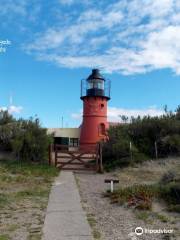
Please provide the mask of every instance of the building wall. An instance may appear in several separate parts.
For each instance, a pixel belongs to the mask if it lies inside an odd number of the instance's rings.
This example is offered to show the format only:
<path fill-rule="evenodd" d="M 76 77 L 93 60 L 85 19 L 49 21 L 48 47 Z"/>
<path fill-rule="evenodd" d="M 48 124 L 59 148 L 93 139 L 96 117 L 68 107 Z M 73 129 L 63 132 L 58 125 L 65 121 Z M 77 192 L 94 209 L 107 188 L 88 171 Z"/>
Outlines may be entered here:
<path fill-rule="evenodd" d="M 107 98 L 105 97 L 85 97 L 83 100 L 83 121 L 81 131 L 80 141 L 80 145 L 89 144 L 95 144 L 101 140 L 106 140 L 107 138 L 107 130 L 109 126 L 108 122 L 107 121 Z"/>
<path fill-rule="evenodd" d="M 80 132 L 80 128 L 49 128 L 47 131 L 48 134 L 53 134 L 54 138 L 54 144 L 58 144 L 67 145 L 69 146 L 69 150 L 75 150 L 79 145 Z"/>

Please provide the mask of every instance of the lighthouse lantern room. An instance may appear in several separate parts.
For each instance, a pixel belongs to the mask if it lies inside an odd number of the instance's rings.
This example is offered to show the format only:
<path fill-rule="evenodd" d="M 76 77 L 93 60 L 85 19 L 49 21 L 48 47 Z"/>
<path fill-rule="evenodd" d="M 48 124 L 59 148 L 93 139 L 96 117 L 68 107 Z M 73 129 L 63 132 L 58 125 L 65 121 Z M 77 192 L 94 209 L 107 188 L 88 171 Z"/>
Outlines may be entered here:
<path fill-rule="evenodd" d="M 100 141 L 106 141 L 108 137 L 107 134 L 108 125 L 107 118 L 107 103 L 110 98 L 110 80 L 105 79 L 100 73 L 98 69 L 93 69 L 92 72 L 87 79 L 83 79 L 81 82 L 81 98 L 83 102 L 83 121 L 81 126 L 80 141 L 80 147 L 86 148 L 86 146 L 90 145 L 95 144 Z"/>

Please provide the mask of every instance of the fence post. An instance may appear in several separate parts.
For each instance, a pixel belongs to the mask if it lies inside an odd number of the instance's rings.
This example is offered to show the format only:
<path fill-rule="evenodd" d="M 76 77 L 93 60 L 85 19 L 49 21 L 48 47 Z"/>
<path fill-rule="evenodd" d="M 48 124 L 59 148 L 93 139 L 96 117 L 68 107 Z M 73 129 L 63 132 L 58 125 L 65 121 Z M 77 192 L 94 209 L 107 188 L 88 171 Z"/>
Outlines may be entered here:
<path fill-rule="evenodd" d="M 55 144 L 55 168 L 57 165 L 57 146 Z"/>
<path fill-rule="evenodd" d="M 133 160 L 132 157 L 132 144 L 130 140 L 130 146 L 129 144 L 130 150 L 130 154 L 131 164 Z"/>
<path fill-rule="evenodd" d="M 99 143 L 97 143 L 96 146 L 96 172 L 100 171 L 99 170 Z"/>
<path fill-rule="evenodd" d="M 155 143 L 155 153 L 156 159 L 158 159 L 158 155 L 157 142 L 155 141 L 154 145 Z"/>
<path fill-rule="evenodd" d="M 102 158 L 102 142 L 100 142 L 99 145 L 99 172 L 102 173 L 103 173 L 103 169 Z"/>

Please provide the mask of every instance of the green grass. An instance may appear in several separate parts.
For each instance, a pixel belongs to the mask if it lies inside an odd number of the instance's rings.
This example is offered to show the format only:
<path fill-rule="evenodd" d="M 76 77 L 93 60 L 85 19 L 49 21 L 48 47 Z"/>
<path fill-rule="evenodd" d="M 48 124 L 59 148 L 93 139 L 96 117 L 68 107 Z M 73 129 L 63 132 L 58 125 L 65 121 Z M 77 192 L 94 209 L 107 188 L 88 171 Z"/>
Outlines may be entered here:
<path fill-rule="evenodd" d="M 31 234 L 29 235 L 27 240 L 41 240 L 42 238 L 41 234 Z"/>
<path fill-rule="evenodd" d="M 95 226 L 96 226 L 96 221 L 94 217 L 94 215 L 90 214 L 88 214 L 87 217 L 87 219 L 89 223 L 92 228 Z"/>
<path fill-rule="evenodd" d="M 95 218 L 93 214 L 87 214 L 87 219 L 89 223 L 90 227 L 91 226 L 94 239 L 98 240 L 101 239 L 101 235 L 96 226 L 96 222 Z"/>
<path fill-rule="evenodd" d="M 4 235 L 0 235 L 0 240 L 10 240 L 9 235 L 5 234 Z"/>
<path fill-rule="evenodd" d="M 42 197 L 47 197 L 49 194 L 49 190 L 47 189 L 41 189 L 41 187 L 34 187 L 33 189 L 29 189 L 22 191 L 16 192 L 18 193 L 14 196 L 19 199 L 26 198 L 37 197 L 35 198 Z"/>
<path fill-rule="evenodd" d="M 147 221 L 149 219 L 149 215 L 150 216 L 148 211 L 135 211 L 135 214 L 138 220 L 139 219 L 145 221 Z"/>
<path fill-rule="evenodd" d="M 176 182 L 175 183 L 174 181 L 163 185 L 160 185 L 160 194 L 163 199 L 169 204 L 177 205 L 180 204 L 180 181 Z"/>
<path fill-rule="evenodd" d="M 8 225 L 7 229 L 9 230 L 7 231 L 13 232 L 20 227 L 18 226 L 20 225 L 14 224 L 10 224 L 12 225 Z"/>
<path fill-rule="evenodd" d="M 170 220 L 167 216 L 157 213 L 156 214 L 156 218 L 160 220 L 162 222 L 166 223 L 170 221 Z"/>
<path fill-rule="evenodd" d="M 8 170 L 8 173 L 13 174 L 17 174 L 28 176 L 35 176 L 52 177 L 56 175 L 57 175 L 57 169 L 53 167 L 46 164 L 25 163 L 20 163 L 16 161 L 9 161 L 5 160 L 7 161 L 1 161 L 0 164 L 1 172 L 5 172 L 5 174 Z M 9 179 L 12 180 L 12 178 Z M 8 176 L 7 178 L 9 178 Z"/>
<path fill-rule="evenodd" d="M 101 237 L 101 235 L 99 231 L 95 230 L 94 229 L 93 234 L 94 239 L 100 239 Z"/>
<path fill-rule="evenodd" d="M 175 205 L 177 204 L 172 205 L 174 204 L 172 204 L 168 206 L 168 210 L 174 212 L 180 213 L 180 204 Z"/>
<path fill-rule="evenodd" d="M 0 209 L 1 209 L 9 203 L 9 199 L 7 195 L 8 194 L 0 193 Z"/>
<path fill-rule="evenodd" d="M 171 219 L 166 215 L 156 212 L 149 211 L 145 211 L 141 210 L 142 211 L 136 210 L 134 212 L 137 219 L 143 220 L 145 222 L 150 224 L 151 223 L 156 219 L 164 223 L 172 222 L 171 221 Z"/>

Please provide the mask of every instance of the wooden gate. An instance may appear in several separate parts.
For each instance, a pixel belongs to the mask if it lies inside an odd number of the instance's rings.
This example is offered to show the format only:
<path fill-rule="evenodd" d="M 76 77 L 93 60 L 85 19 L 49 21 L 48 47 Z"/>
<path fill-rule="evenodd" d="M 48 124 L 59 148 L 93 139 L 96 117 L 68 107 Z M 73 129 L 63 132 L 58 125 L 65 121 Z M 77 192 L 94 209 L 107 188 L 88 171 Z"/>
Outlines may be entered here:
<path fill-rule="evenodd" d="M 61 170 L 92 170 L 98 172 L 103 172 L 102 159 L 102 145 L 103 144 L 99 143 L 96 145 L 88 145 L 88 147 L 86 147 L 86 150 L 81 149 L 75 150 L 70 151 L 67 145 L 61 145 L 55 144 L 57 145 L 50 146 L 49 163 L 49 164 L 53 164 Z"/>

